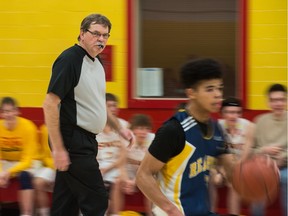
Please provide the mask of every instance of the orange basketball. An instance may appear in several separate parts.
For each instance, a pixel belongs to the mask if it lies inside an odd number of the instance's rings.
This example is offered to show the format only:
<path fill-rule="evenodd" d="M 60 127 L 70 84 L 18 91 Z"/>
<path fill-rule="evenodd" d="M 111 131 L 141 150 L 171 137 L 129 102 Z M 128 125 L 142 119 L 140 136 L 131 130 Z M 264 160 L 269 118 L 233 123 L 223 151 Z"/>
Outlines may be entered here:
<path fill-rule="evenodd" d="M 265 201 L 268 203 L 272 203 L 277 196 L 279 188 L 279 182 L 280 180 L 279 171 L 275 163 L 270 159 L 266 156 L 262 155 L 254 155 L 249 159 L 236 165 L 233 171 L 232 178 L 232 185 L 235 190 L 240 196 L 244 200 L 249 202 L 260 201 Z"/>

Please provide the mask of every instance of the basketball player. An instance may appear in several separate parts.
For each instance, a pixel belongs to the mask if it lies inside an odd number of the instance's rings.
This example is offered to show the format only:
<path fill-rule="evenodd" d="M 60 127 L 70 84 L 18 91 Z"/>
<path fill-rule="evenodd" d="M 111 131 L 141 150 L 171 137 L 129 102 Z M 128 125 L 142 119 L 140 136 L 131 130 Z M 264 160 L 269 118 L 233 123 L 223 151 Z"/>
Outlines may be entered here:
<path fill-rule="evenodd" d="M 33 183 L 35 190 L 35 196 L 36 212 L 37 216 L 50 216 L 50 200 L 49 196 L 47 192 L 52 192 L 55 180 L 56 171 L 54 167 L 54 164 L 48 142 L 48 130 L 45 124 L 44 124 L 39 127 L 40 136 L 40 146 L 39 150 L 38 150 L 41 157 L 40 156 L 41 167 L 35 170 L 34 174 Z"/>
<path fill-rule="evenodd" d="M 123 166 L 127 153 L 126 149 L 127 143 L 112 127 L 106 124 L 102 132 L 98 134 L 96 138 L 98 143 L 98 150 L 97 159 L 99 164 L 99 168 L 102 174 L 104 182 L 106 188 L 109 193 L 109 203 L 108 208 L 106 214 L 109 215 L 111 210 L 111 206 L 113 205 L 113 200 L 111 197 L 111 189 L 115 181 L 118 177 L 120 172 L 119 170 L 121 166 Z M 129 123 L 125 120 L 118 117 L 119 112 L 118 103 L 118 99 L 115 94 L 110 93 L 106 93 L 106 102 L 107 110 L 111 110 L 111 114 L 115 116 L 123 128 L 129 128 Z"/>
<path fill-rule="evenodd" d="M 217 61 L 210 59 L 197 59 L 187 62 L 181 69 L 181 78 L 188 100 L 185 110 L 179 111 L 166 122 L 162 126 L 157 132 L 155 137 L 144 158 L 139 167 L 136 178 L 137 185 L 148 198 L 156 205 L 153 210 L 154 215 L 182 216 L 187 215 L 216 215 L 210 211 L 209 195 L 207 187 L 209 176 L 209 170 L 212 166 L 217 156 L 227 169 L 227 173 L 230 173 L 229 169 L 232 169 L 232 164 L 228 161 L 232 161 L 231 155 L 226 153 L 221 130 L 217 122 L 211 119 L 210 114 L 219 111 L 221 107 L 223 86 L 222 73 L 222 66 Z"/>
<path fill-rule="evenodd" d="M 1 102 L 0 106 L 1 110 L 0 131 L 0 163 L 3 167 L 0 167 L 0 187 L 6 187 L 9 183 L 10 179 L 16 177 L 19 181 L 20 184 L 19 193 L 20 214 L 28 216 L 33 214 L 34 192 L 32 182 L 32 173 L 33 159 L 34 159 L 38 143 L 37 142 L 37 127 L 33 122 L 25 118 L 19 117 L 20 112 L 17 103 L 15 99 L 10 97 L 4 97 Z"/>
<path fill-rule="evenodd" d="M 137 170 L 147 150 L 151 143 L 154 138 L 155 134 L 151 133 L 152 127 L 152 122 L 149 116 L 144 114 L 135 114 L 130 120 L 130 127 L 135 137 L 135 143 L 128 151 L 124 166 L 122 170 L 121 175 L 116 181 L 115 186 L 112 193 L 114 202 L 114 213 L 118 215 L 125 205 L 125 193 L 130 195 L 134 194 L 139 193 L 139 189 L 137 188 L 135 179 Z M 145 216 L 152 215 L 151 208 L 151 203 L 145 196 L 144 200 L 145 210 Z"/>

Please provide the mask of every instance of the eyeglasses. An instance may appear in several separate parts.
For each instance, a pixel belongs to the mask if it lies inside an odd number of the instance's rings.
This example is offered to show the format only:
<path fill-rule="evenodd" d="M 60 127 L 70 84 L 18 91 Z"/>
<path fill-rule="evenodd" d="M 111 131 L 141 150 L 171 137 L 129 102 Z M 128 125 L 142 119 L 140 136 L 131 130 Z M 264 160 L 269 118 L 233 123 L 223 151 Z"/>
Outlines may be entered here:
<path fill-rule="evenodd" d="M 90 33 L 95 37 L 98 38 L 100 38 L 102 35 L 104 39 L 108 39 L 110 36 L 110 34 L 108 33 L 101 34 L 101 33 L 97 31 L 93 32 L 87 29 L 85 30 Z"/>

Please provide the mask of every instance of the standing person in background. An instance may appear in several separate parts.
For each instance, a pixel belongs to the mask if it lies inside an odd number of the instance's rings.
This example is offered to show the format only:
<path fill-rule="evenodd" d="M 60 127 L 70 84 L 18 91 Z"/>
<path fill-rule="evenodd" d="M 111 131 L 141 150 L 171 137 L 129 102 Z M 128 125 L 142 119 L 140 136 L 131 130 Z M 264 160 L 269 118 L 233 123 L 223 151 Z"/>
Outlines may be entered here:
<path fill-rule="evenodd" d="M 137 185 L 140 189 L 156 206 L 153 210 L 154 215 L 182 216 L 187 215 L 216 215 L 210 211 L 208 186 L 209 176 L 209 171 L 217 157 L 224 163 L 229 175 L 232 168 L 231 155 L 226 154 L 226 148 L 220 127 L 217 122 L 211 119 L 211 113 L 219 112 L 221 106 L 223 90 L 222 67 L 218 62 L 212 59 L 196 59 L 186 63 L 181 69 L 181 79 L 188 99 L 186 109 L 178 112 L 165 123 L 157 132 L 155 137 L 139 167 L 136 178 Z"/>
<path fill-rule="evenodd" d="M 49 146 L 48 139 L 48 131 L 46 125 L 42 125 L 39 129 L 40 147 L 39 152 L 41 160 L 42 166 L 38 169 L 35 171 L 34 176 L 33 183 L 35 190 L 35 194 L 36 212 L 37 216 L 49 216 L 50 214 L 50 199 L 48 193 L 53 191 L 53 189 L 55 178 L 55 174 L 56 174 L 54 166 L 53 160 Z"/>
<path fill-rule="evenodd" d="M 255 118 L 255 142 L 254 147 L 256 153 L 260 153 L 268 155 L 275 160 L 280 170 L 281 195 L 282 209 L 282 214 L 286 216 L 288 212 L 287 211 L 287 131 L 287 88 L 280 84 L 273 84 L 268 88 L 267 96 L 268 104 L 271 110 L 271 112 L 260 115 Z M 265 203 L 254 203 L 252 206 L 252 216 L 265 216 Z"/>
<path fill-rule="evenodd" d="M 33 214 L 34 192 L 32 182 L 32 175 L 33 159 L 35 155 L 38 143 L 37 140 L 37 127 L 33 122 L 25 118 L 19 117 L 19 111 L 17 103 L 12 97 L 4 97 L 1 102 L 0 106 L 1 110 L 0 131 L 0 162 L 2 166 L 0 170 L 0 187 L 5 187 L 9 184 L 9 180 L 15 177 L 19 179 L 20 186 L 19 195 L 19 202 L 21 215 L 29 216 Z"/>
<path fill-rule="evenodd" d="M 107 108 L 108 109 L 110 110 L 112 115 L 116 117 L 124 129 L 129 127 L 129 123 L 125 120 L 121 118 L 118 117 L 119 113 L 119 101 L 117 97 L 114 94 L 110 93 L 106 93 L 106 97 L 105 95 Z M 112 128 L 108 125 L 112 130 L 114 128 Z"/>
<path fill-rule="evenodd" d="M 228 151 L 232 153 L 235 161 L 245 160 L 250 152 L 252 146 L 253 140 L 254 124 L 247 119 L 241 118 L 242 114 L 242 108 L 241 101 L 236 98 L 231 97 L 223 100 L 222 104 L 221 113 L 222 119 L 219 119 L 218 121 L 223 131 L 224 135 L 224 139 L 228 146 Z M 218 196 L 216 188 L 220 184 L 222 185 L 226 183 L 228 188 L 227 201 L 228 213 L 232 216 L 240 215 L 241 205 L 241 199 L 233 188 L 231 184 L 225 180 L 225 172 L 223 167 L 217 167 L 217 172 L 215 168 L 210 174 L 211 178 L 210 185 L 210 191 L 212 210 L 216 212 L 217 206 Z"/>
<path fill-rule="evenodd" d="M 108 18 L 100 14 L 91 14 L 83 19 L 80 28 L 80 33 L 78 37 L 78 43 L 61 53 L 59 57 L 54 62 L 47 94 L 43 105 L 45 120 L 48 130 L 54 163 L 57 170 L 53 195 L 51 213 L 52 216 L 61 216 L 65 215 L 74 216 L 78 215 L 80 209 L 83 215 L 88 216 L 101 216 L 105 214 L 108 203 L 108 195 L 104 185 L 102 177 L 96 157 L 98 148 L 96 139 L 96 135 L 102 131 L 106 123 L 108 115 L 108 122 L 121 135 L 127 139 L 131 139 L 131 133 L 121 127 L 117 120 L 106 108 L 105 98 L 106 86 L 104 69 L 98 57 L 105 47 L 110 36 L 111 24 Z"/>
<path fill-rule="evenodd" d="M 98 149 L 97 159 L 99 163 L 99 167 L 103 177 L 104 183 L 106 188 L 109 193 L 109 206 L 107 212 L 108 216 L 110 212 L 110 206 L 113 206 L 113 200 L 111 196 L 110 190 L 113 185 L 115 181 L 118 177 L 120 172 L 120 168 L 123 164 L 126 157 L 126 149 L 127 141 L 123 140 L 123 139 L 110 125 L 106 124 L 103 131 L 97 135 Z M 125 120 L 118 117 L 119 111 L 118 104 L 118 100 L 115 95 L 110 93 L 106 93 L 106 105 L 108 110 L 110 110 L 111 114 L 115 116 L 118 120 L 120 124 L 123 128 L 129 128 L 129 123 Z"/>
<path fill-rule="evenodd" d="M 129 150 L 121 173 L 119 177 L 112 188 L 112 192 L 111 192 L 113 203 L 113 210 L 115 215 L 119 215 L 121 211 L 125 205 L 125 194 L 132 195 L 140 192 L 136 185 L 136 173 L 140 164 L 143 159 L 146 152 L 148 148 L 152 142 L 156 134 L 151 133 L 152 127 L 152 122 L 149 116 L 142 114 L 135 114 L 130 120 L 130 127 L 135 137 L 135 144 Z M 143 213 L 148 216 L 152 216 L 151 206 L 152 206 L 150 201 L 145 197 L 144 201 L 146 212 Z"/>

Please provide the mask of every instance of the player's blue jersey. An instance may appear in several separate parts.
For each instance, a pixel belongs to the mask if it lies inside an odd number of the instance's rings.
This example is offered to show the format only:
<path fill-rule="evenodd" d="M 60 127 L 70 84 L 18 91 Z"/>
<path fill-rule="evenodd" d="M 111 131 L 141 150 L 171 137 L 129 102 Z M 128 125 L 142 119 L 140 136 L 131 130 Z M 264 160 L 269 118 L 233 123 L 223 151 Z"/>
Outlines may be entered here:
<path fill-rule="evenodd" d="M 195 119 L 184 111 L 176 113 L 174 117 L 180 122 L 184 130 L 186 139 L 184 148 L 181 153 L 169 160 L 161 170 L 158 176 L 161 190 L 171 201 L 177 205 L 179 209 L 183 212 L 185 216 L 205 215 L 209 215 L 210 207 L 208 189 L 208 180 L 209 170 L 214 163 L 215 157 L 223 152 L 224 145 L 222 133 L 216 121 L 215 122 L 211 120 L 210 125 L 212 130 L 209 137 L 205 137 Z"/>

